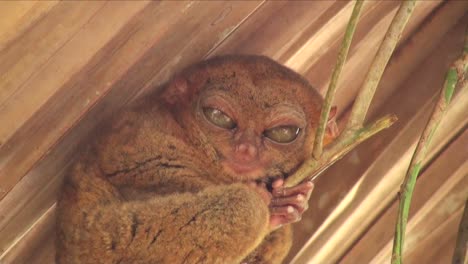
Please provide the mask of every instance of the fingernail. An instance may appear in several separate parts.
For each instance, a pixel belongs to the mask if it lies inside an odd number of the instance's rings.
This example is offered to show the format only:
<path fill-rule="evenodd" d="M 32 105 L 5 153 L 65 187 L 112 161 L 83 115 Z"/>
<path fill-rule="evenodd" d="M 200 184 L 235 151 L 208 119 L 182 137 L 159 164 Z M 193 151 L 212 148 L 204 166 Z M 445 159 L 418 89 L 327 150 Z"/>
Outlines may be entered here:
<path fill-rule="evenodd" d="M 305 198 L 304 195 L 300 194 L 298 194 L 296 198 L 296 200 L 300 202 L 304 201 Z"/>

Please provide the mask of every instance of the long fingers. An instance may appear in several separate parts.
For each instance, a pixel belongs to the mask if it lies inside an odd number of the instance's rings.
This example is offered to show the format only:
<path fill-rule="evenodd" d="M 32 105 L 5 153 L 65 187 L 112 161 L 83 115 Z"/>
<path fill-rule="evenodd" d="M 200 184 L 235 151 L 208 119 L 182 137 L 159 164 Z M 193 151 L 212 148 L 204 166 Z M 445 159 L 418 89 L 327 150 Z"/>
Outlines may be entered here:
<path fill-rule="evenodd" d="M 285 197 L 273 198 L 271 202 L 272 206 L 282 206 L 280 207 L 288 206 L 292 206 L 301 213 L 303 213 L 308 207 L 307 199 L 305 195 L 303 194 L 298 194 L 293 196 Z"/>
<path fill-rule="evenodd" d="M 302 194 L 306 195 L 308 199 L 307 194 L 310 194 L 314 186 L 313 182 L 307 181 L 305 182 L 300 184 L 296 186 L 288 188 L 283 187 L 282 185 L 280 186 L 275 185 L 276 182 L 274 182 L 273 187 L 272 193 L 274 197 L 283 197 L 290 196 L 301 193 Z"/>
<path fill-rule="evenodd" d="M 273 182 L 272 199 L 270 205 L 270 212 L 271 216 L 270 221 L 270 226 L 273 228 L 277 228 L 282 225 L 296 222 L 300 220 L 304 211 L 308 209 L 308 201 L 311 195 L 314 186 L 312 182 L 305 182 L 293 187 L 287 188 L 283 187 L 284 181 L 280 179 Z"/>

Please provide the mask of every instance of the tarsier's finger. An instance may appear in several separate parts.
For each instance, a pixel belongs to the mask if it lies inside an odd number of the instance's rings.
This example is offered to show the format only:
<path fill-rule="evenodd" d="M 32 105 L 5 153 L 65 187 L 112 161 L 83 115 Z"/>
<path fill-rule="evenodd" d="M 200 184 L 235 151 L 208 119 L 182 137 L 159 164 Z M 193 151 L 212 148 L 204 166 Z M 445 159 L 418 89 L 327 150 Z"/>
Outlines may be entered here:
<path fill-rule="evenodd" d="M 284 181 L 283 179 L 278 179 L 276 180 L 272 183 L 272 188 L 275 189 L 280 188 L 282 185 L 283 187 Z"/>
<path fill-rule="evenodd" d="M 275 188 L 273 185 L 273 189 L 272 193 L 274 197 L 280 197 L 289 196 L 297 194 L 302 194 L 309 198 L 306 196 L 310 196 L 310 194 L 314 186 L 313 182 L 308 181 L 295 186 L 289 188 L 279 187 Z"/>
<path fill-rule="evenodd" d="M 306 196 L 303 194 L 296 194 L 296 195 L 285 197 L 277 197 L 272 199 L 272 205 L 275 206 L 284 206 L 289 205 L 300 204 L 306 201 Z"/>
<path fill-rule="evenodd" d="M 285 224 L 295 222 L 300 220 L 301 219 L 301 215 L 297 209 L 292 206 L 284 206 L 282 207 L 277 207 L 271 208 L 271 214 L 276 220 L 277 221 L 281 220 L 281 224 Z"/>
<path fill-rule="evenodd" d="M 279 206 L 277 207 L 271 207 L 270 210 L 270 214 L 273 216 L 286 216 L 289 214 L 293 213 L 295 210 L 296 209 L 292 206 Z"/>
<path fill-rule="evenodd" d="M 308 206 L 307 197 L 303 194 L 298 194 L 296 195 L 287 197 L 283 197 L 273 198 L 271 202 L 271 206 L 274 207 L 281 207 L 288 206 L 288 205 L 292 206 L 301 213 L 307 210 Z"/>
<path fill-rule="evenodd" d="M 297 222 L 301 220 L 302 214 L 295 209 L 292 213 L 289 213 L 286 217 L 286 219 L 288 222 L 289 223 Z"/>

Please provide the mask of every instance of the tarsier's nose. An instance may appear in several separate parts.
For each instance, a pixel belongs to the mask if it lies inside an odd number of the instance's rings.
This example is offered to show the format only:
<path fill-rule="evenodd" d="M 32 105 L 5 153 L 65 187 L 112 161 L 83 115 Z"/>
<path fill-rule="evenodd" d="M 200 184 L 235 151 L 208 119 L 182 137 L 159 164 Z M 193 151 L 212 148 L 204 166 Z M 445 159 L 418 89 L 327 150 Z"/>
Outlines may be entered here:
<path fill-rule="evenodd" d="M 237 134 L 235 139 L 236 143 L 235 150 L 235 156 L 238 161 L 249 162 L 255 160 L 257 157 L 258 152 L 258 148 L 256 144 L 256 137 L 255 133 L 251 130 L 247 130 Z"/>
<path fill-rule="evenodd" d="M 236 156 L 241 160 L 245 161 L 249 161 L 254 160 L 257 154 L 257 147 L 250 143 L 246 142 L 245 143 L 241 143 L 237 145 L 236 152 L 237 155 Z"/>

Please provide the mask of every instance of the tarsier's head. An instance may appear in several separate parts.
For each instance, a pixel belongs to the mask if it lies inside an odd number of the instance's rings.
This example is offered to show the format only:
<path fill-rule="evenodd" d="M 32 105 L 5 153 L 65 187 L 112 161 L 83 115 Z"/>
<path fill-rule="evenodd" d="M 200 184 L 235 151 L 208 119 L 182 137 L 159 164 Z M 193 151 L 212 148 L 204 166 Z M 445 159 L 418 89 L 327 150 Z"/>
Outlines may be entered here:
<path fill-rule="evenodd" d="M 300 75 L 268 58 L 260 56 L 225 56 L 211 59 L 190 67 L 172 80 L 164 92 L 163 97 L 169 106 L 178 117 L 182 124 L 201 145 L 215 153 L 216 160 L 230 177 L 237 180 L 247 180 L 270 179 L 289 176 L 311 153 L 315 132 L 319 117 L 322 99 L 316 90 Z"/>

